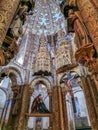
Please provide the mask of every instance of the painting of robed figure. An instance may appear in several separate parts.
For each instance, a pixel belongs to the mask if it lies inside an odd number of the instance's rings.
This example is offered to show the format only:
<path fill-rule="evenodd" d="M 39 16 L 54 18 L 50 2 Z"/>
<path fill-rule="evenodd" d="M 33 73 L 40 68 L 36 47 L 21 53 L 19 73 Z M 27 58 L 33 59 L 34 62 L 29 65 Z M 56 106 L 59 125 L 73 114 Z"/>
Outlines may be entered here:
<path fill-rule="evenodd" d="M 35 97 L 34 101 L 32 103 L 31 109 L 31 113 L 49 113 L 49 111 L 46 106 L 40 93 L 37 97 Z"/>
<path fill-rule="evenodd" d="M 28 122 L 28 130 L 48 130 L 48 129 L 50 125 L 49 123 L 50 121 L 49 122 L 50 118 L 48 117 L 44 117 L 45 114 L 50 114 L 50 112 L 49 107 L 50 109 L 49 102 L 50 102 L 49 97 L 47 90 L 47 88 L 44 84 L 40 83 L 39 83 L 35 85 L 34 90 L 31 97 L 29 110 L 30 116 Z M 37 117 L 35 116 L 38 115 Z"/>

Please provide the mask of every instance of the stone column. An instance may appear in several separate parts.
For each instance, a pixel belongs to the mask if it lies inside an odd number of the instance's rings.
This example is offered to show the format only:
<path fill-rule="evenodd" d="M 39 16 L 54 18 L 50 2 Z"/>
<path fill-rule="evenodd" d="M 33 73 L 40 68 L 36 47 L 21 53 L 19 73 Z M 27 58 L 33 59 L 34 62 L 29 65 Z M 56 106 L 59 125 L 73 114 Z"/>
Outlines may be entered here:
<path fill-rule="evenodd" d="M 98 54 L 98 10 L 94 5 L 92 1 L 94 0 L 78 0 L 77 4 L 83 18 L 85 25 L 86 25 L 90 35 L 97 51 Z"/>
<path fill-rule="evenodd" d="M 52 89 L 53 91 L 52 100 L 52 104 L 53 108 L 52 106 L 53 116 L 53 130 L 61 130 L 60 127 L 60 119 L 59 115 L 60 111 L 59 110 L 59 106 L 58 93 L 58 87 L 56 86 L 52 88 L 54 89 Z"/>
<path fill-rule="evenodd" d="M 61 88 L 62 94 L 62 99 L 63 111 L 64 125 L 64 130 L 68 130 L 68 118 L 67 111 L 66 98 L 66 93 L 67 93 L 65 88 L 63 87 Z"/>
<path fill-rule="evenodd" d="M 97 91 L 98 91 L 98 73 L 94 74 L 93 73 L 93 77 L 92 75 L 94 82 L 95 82 Z"/>
<path fill-rule="evenodd" d="M 0 3 L 0 46 L 4 40 L 5 37 L 8 29 L 12 20 L 16 10 L 19 4 L 20 0 L 1 0 Z"/>
<path fill-rule="evenodd" d="M 28 86 L 28 90 L 29 88 L 27 99 L 28 97 L 27 102 L 27 109 L 26 113 L 29 113 L 30 101 L 32 94 L 34 91 L 31 87 Z M 28 130 L 28 124 L 29 116 L 26 116 L 25 123 L 25 130 Z"/>
<path fill-rule="evenodd" d="M 62 105 L 63 100 L 62 102 L 61 88 L 62 87 L 58 86 L 58 96 L 59 102 L 58 100 L 59 105 L 59 109 L 60 119 L 60 126 L 61 130 L 65 130 L 64 126 L 64 122 L 63 109 L 63 103 Z M 66 130 L 67 130 L 67 129 L 66 128 Z"/>
<path fill-rule="evenodd" d="M 17 130 L 23 130 L 24 128 L 24 123 L 26 118 L 25 115 L 27 111 L 28 105 L 27 106 L 28 102 L 28 95 L 29 91 L 27 90 L 29 90 L 29 86 L 28 85 L 24 85 L 23 88 L 22 101 L 20 113 L 19 121 Z"/>
<path fill-rule="evenodd" d="M 29 117 L 27 116 L 25 120 L 26 124 L 25 122 L 25 130 L 28 130 L 28 123 Z"/>
<path fill-rule="evenodd" d="M 94 104 L 90 90 L 90 89 L 87 83 L 87 79 L 85 77 L 81 77 L 81 81 L 82 87 L 84 92 L 87 105 L 89 115 L 91 124 L 92 130 L 98 130 L 98 125 L 96 111 L 94 105 Z"/>
<path fill-rule="evenodd" d="M 49 110 L 51 114 L 52 111 L 52 91 L 48 90 L 49 102 Z"/>
<path fill-rule="evenodd" d="M 87 80 L 89 87 L 90 88 L 93 100 L 96 111 L 97 117 L 97 121 L 98 119 L 98 91 L 96 85 L 94 81 L 91 77 L 90 74 L 88 77 L 87 75 Z"/>
<path fill-rule="evenodd" d="M 52 91 L 50 90 L 48 90 L 49 100 L 49 110 L 51 114 L 52 112 Z M 53 123 L 53 118 L 51 116 L 50 118 L 50 123 L 49 130 L 52 130 L 52 123 L 53 125 L 52 121 Z"/>
<path fill-rule="evenodd" d="M 16 130 L 17 129 L 19 117 L 21 105 L 21 96 L 22 86 L 17 85 L 13 84 L 15 85 L 12 85 L 13 97 L 10 111 L 9 118 L 7 125 L 7 130 Z"/>

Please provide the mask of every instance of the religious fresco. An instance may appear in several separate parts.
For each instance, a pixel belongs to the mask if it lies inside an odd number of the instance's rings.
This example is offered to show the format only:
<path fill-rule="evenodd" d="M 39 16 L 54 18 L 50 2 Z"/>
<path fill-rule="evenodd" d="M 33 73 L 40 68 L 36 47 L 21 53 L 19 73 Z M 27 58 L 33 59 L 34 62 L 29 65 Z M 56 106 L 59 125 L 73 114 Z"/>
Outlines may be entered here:
<path fill-rule="evenodd" d="M 46 86 L 42 84 L 39 84 L 34 87 L 34 91 L 31 97 L 30 106 L 30 113 L 49 113 L 49 96 L 48 95 Z"/>
<path fill-rule="evenodd" d="M 84 94 L 82 89 L 79 85 L 77 81 L 77 78 L 80 76 L 77 72 L 76 74 L 73 70 L 73 72 L 66 72 L 65 76 L 62 78 L 61 83 L 64 82 L 67 87 L 66 89 L 68 89 L 68 91 L 66 97 L 67 110 L 68 114 L 69 130 L 73 130 L 75 126 L 76 128 L 89 127 L 90 125 L 90 123 L 88 113 L 86 104 Z M 75 120 L 75 123 L 72 121 Z"/>
<path fill-rule="evenodd" d="M 76 128 L 86 127 L 90 126 L 90 121 L 89 120 L 87 108 L 85 100 L 84 95 L 82 90 L 79 91 L 80 88 L 79 87 L 77 88 L 79 92 L 78 92 L 74 94 L 75 108 L 76 106 L 75 118 Z"/>
<path fill-rule="evenodd" d="M 36 113 L 49 113 L 49 111 L 46 106 L 44 102 L 41 94 L 40 94 L 36 97 L 35 97 L 31 107 L 31 113 L 35 112 Z"/>
<path fill-rule="evenodd" d="M 66 98 L 67 111 L 68 115 L 68 129 L 71 130 L 75 130 L 74 116 L 73 111 L 73 107 L 71 98 L 70 93 L 67 93 Z"/>
<path fill-rule="evenodd" d="M 73 130 L 91 126 L 93 130 L 98 130 L 97 120 L 96 118 L 98 114 L 97 105 L 97 94 L 95 82 L 92 75 L 88 71 L 85 67 L 78 65 L 79 62 L 75 60 L 75 56 L 77 48 L 76 45 L 81 49 L 81 45 L 83 45 L 89 42 L 88 38 L 91 34 L 91 40 L 96 42 L 96 38 L 93 37 L 95 33 L 92 33 L 92 29 L 96 30 L 96 27 L 89 29 L 89 25 L 94 21 L 96 21 L 97 11 L 95 11 L 94 4 L 97 8 L 97 0 L 91 0 L 93 1 L 85 0 L 77 1 L 77 4 L 79 7 L 80 12 L 73 9 L 69 10 L 68 17 L 64 17 L 62 13 L 65 13 L 65 8 L 75 4 L 76 0 L 34 0 L 33 7 L 28 8 L 26 5 L 21 6 L 21 2 L 17 11 L 16 9 L 15 19 L 13 18 L 11 26 L 9 28 L 12 32 L 14 38 L 17 39 L 17 43 L 19 47 L 19 52 L 14 58 L 8 66 L 12 66 L 14 70 L 17 68 L 20 75 L 22 76 L 23 80 L 21 80 L 19 84 L 15 82 L 13 77 L 13 83 L 6 81 L 5 79 L 1 87 L 7 92 L 7 98 L 5 98 L 4 93 L 0 91 L 0 97 L 1 101 L 0 108 L 1 120 L 0 129 L 5 130 L 63 130 Z M 25 13 L 25 17 L 21 20 L 21 15 L 17 17 L 18 10 L 20 13 Z M 79 73 L 72 70 L 76 67 L 80 69 Z M 51 68 L 51 74 L 45 72 L 49 71 L 49 65 Z M 21 1 L 26 3 L 33 1 L 23 0 Z M 91 50 L 87 46 L 88 55 Z M 36 70 L 34 67 L 35 64 L 39 66 Z M 97 58 L 92 50 L 92 54 Z M 94 51 L 95 47 L 90 44 L 93 48 Z M 84 19 L 89 15 L 88 19 Z M 56 64 L 59 64 L 57 69 Z M 46 51 L 48 53 L 41 53 Z M 38 83 L 35 82 L 39 79 Z M 36 85 L 32 84 L 33 81 Z M 41 44 L 41 38 L 43 39 Z M 36 58 L 38 62 L 36 64 Z M 78 80 L 82 80 L 78 83 Z M 91 14 L 96 14 L 92 16 Z M 16 27 L 17 23 L 19 25 Z M 86 110 L 88 106 L 88 111 Z M 90 120 L 88 119 L 90 115 Z M 4 6 L 6 7 L 6 3 Z M 72 23 L 74 23 L 72 27 Z M 2 100 L 2 96 L 4 100 Z M 91 20 L 91 22 L 88 21 Z M 58 60 L 55 59 L 58 58 Z M 9 77 L 9 71 L 8 74 Z M 18 82 L 18 76 L 17 79 Z"/>
<path fill-rule="evenodd" d="M 75 108 L 74 115 L 76 128 L 89 127 L 90 126 L 90 122 L 87 109 L 86 103 L 83 91 L 82 89 L 78 84 L 76 80 L 72 80 L 74 81 L 71 81 L 71 84 L 73 88 L 72 88 L 74 96 L 74 106 L 72 107 L 75 107 L 74 110 Z"/>
<path fill-rule="evenodd" d="M 49 118 L 47 117 L 30 117 L 28 123 L 28 130 L 48 130 L 49 124 Z"/>
<path fill-rule="evenodd" d="M 59 6 L 59 2 L 61 3 L 62 1 L 43 1 L 39 0 L 41 1 L 35 1 L 35 6 L 33 12 L 30 9 L 30 11 L 26 17 L 24 24 L 22 28 L 23 30 L 23 34 L 19 38 L 17 41 L 17 43 L 20 47 L 19 53 L 17 54 L 13 60 L 17 65 L 22 66 L 28 66 L 28 69 L 30 69 L 33 67 L 34 61 L 38 52 L 38 51 L 40 44 L 40 37 L 41 35 L 45 35 L 46 37 L 46 44 L 47 48 L 50 53 L 51 59 L 53 63 L 55 58 L 55 50 L 57 50 L 58 46 L 57 41 L 63 39 L 65 39 L 66 31 L 66 25 L 67 25 L 64 18 L 63 14 L 62 14 Z M 29 56 L 30 54 L 30 58 Z M 29 64 L 27 63 L 29 62 Z M 30 63 L 31 61 L 31 65 Z M 30 13 L 31 12 L 33 13 Z M 28 60 L 29 58 L 29 61 Z"/>
<path fill-rule="evenodd" d="M 29 112 L 32 114 L 34 113 L 41 114 L 46 114 L 50 113 L 49 110 L 49 98 L 47 93 L 47 89 L 45 85 L 41 83 L 37 84 L 34 88 L 34 91 L 31 97 L 30 106 Z M 29 117 L 28 124 L 28 130 L 48 130 L 49 124 L 49 117 L 42 117 L 38 116 L 40 117 Z"/>
<path fill-rule="evenodd" d="M 27 27 L 32 30 L 32 33 L 35 34 L 35 33 L 39 35 L 40 34 L 44 33 L 46 35 L 47 33 L 47 35 L 55 33 L 62 28 L 62 29 L 65 28 L 65 22 L 64 17 L 60 10 L 60 8 L 58 2 L 57 3 L 53 1 L 48 1 L 50 2 L 44 1 L 39 0 L 41 1 L 37 1 L 35 2 L 35 6 L 34 10 L 33 15 L 28 15 L 27 17 L 27 21 L 26 21 L 24 26 Z"/>

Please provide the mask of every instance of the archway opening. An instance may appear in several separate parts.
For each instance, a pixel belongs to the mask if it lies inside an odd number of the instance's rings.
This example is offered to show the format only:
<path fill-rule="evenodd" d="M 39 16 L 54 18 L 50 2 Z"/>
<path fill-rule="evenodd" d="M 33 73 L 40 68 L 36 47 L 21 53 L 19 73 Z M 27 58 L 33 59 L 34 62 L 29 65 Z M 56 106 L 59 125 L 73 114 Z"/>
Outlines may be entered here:
<path fill-rule="evenodd" d="M 38 81 L 35 85 L 34 87 L 33 85 L 33 90 L 32 95 L 30 101 L 30 105 L 29 110 L 30 116 L 28 122 L 28 130 L 30 130 L 35 129 L 35 130 L 39 129 L 43 129 L 48 130 L 50 123 L 49 125 L 50 115 L 50 102 L 47 88 L 46 84 L 43 83 L 43 81 Z"/>
<path fill-rule="evenodd" d="M 64 83 L 64 87 L 66 88 L 67 95 L 66 93 L 66 99 L 65 97 L 66 101 L 67 108 L 68 124 L 69 130 L 73 130 L 77 129 L 75 130 L 82 129 L 86 129 L 91 128 L 91 126 L 88 113 L 86 102 L 83 90 L 80 85 L 79 86 L 78 80 L 80 76 L 79 74 L 73 71 L 71 72 L 66 72 L 66 74 L 62 77 L 60 82 L 62 83 L 60 84 Z"/>

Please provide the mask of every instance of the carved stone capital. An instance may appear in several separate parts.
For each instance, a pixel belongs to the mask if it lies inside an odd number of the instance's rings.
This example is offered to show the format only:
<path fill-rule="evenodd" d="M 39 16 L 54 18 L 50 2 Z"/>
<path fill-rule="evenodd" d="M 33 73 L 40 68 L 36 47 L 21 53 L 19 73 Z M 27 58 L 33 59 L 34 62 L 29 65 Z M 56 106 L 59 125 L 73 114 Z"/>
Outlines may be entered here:
<path fill-rule="evenodd" d="M 35 90 L 30 87 L 29 88 L 29 93 L 28 91 L 29 96 L 33 96 L 32 95 L 34 91 Z"/>
<path fill-rule="evenodd" d="M 14 56 L 18 53 L 18 49 L 19 49 L 17 44 L 15 40 L 7 36 L 6 35 L 4 42 L 3 42 L 1 47 L 0 50 L 0 66 L 7 65 Z"/>
<path fill-rule="evenodd" d="M 49 97 L 52 97 L 52 91 L 50 90 L 48 90 L 48 93 Z"/>
<path fill-rule="evenodd" d="M 0 71 L 0 80 L 1 82 L 6 75 L 7 77 L 9 72 L 7 68 L 2 68 L 1 66 Z M 0 54 L 0 56 L 1 56 L 1 55 Z"/>
<path fill-rule="evenodd" d="M 2 42 L 3 42 L 6 35 L 6 31 L 7 32 L 9 27 L 14 15 L 17 8 L 19 4 L 20 0 L 16 0 L 18 1 L 14 0 L 13 1 L 11 0 L 1 0 L 0 3 L 0 44 L 2 44 Z"/>
<path fill-rule="evenodd" d="M 98 60 L 96 55 L 96 51 L 95 51 L 93 43 L 89 43 L 91 44 L 88 44 L 84 46 L 83 46 L 79 49 L 77 50 L 75 55 L 77 62 L 78 62 L 86 67 L 88 67 L 89 71 L 93 73 L 96 73 L 94 72 L 98 73 L 98 69 L 97 68 L 98 64 Z"/>
<path fill-rule="evenodd" d="M 67 92 L 65 87 L 62 87 L 61 90 L 63 95 L 65 96 Z"/>
<path fill-rule="evenodd" d="M 92 1 L 95 5 L 97 9 L 98 7 L 98 1 L 97 0 L 92 0 Z"/>

